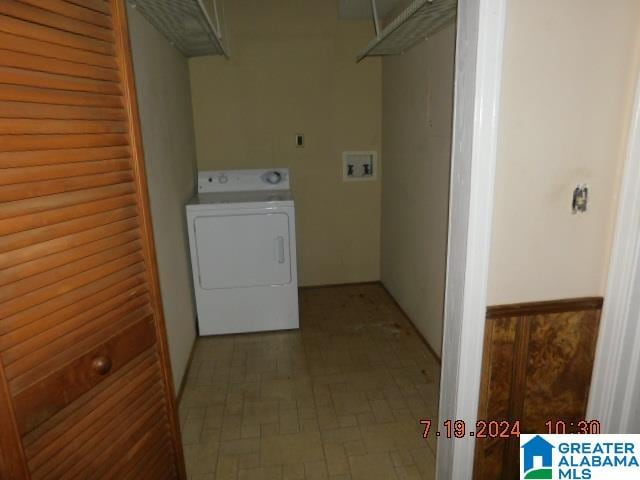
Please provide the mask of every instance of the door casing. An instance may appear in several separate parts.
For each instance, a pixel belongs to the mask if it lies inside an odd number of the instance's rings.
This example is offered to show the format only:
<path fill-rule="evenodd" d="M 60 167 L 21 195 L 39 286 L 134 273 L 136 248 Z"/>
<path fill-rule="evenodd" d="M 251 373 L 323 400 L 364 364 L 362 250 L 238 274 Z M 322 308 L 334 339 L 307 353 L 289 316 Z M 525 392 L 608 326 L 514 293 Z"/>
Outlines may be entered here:
<path fill-rule="evenodd" d="M 494 194 L 494 188 L 504 43 L 506 0 L 460 0 L 458 6 L 458 23 L 455 77 L 454 115 L 447 271 L 444 324 L 443 356 L 440 395 L 440 425 L 447 419 L 464 421 L 471 427 L 477 421 L 487 297 L 487 291 Z M 437 480 L 464 480 L 472 478 L 475 443 L 474 437 L 467 436 L 463 439 L 439 439 L 437 461 Z"/>

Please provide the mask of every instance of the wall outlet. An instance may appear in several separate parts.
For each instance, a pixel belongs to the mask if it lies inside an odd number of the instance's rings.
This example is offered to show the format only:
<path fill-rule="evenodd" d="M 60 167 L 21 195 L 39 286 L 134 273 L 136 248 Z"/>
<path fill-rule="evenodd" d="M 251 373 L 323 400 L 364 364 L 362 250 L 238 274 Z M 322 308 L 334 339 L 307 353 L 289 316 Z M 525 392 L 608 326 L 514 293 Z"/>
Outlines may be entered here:
<path fill-rule="evenodd" d="M 586 213 L 588 205 L 588 200 L 589 188 L 587 184 L 580 184 L 576 186 L 573 192 L 572 201 L 572 214 L 582 213 Z"/>
<path fill-rule="evenodd" d="M 377 153 L 374 151 L 348 151 L 343 153 L 343 181 L 354 181 L 373 180 L 377 178 Z"/>

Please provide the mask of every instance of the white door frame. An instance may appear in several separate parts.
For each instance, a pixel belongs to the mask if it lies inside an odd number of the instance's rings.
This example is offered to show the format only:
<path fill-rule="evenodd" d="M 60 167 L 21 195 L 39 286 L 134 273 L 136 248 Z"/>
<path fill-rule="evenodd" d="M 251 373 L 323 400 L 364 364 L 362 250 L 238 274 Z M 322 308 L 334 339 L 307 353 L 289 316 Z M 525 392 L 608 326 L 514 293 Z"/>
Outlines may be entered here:
<path fill-rule="evenodd" d="M 468 430 L 474 430 L 477 418 L 487 298 L 487 291 L 494 194 L 494 183 L 497 148 L 499 103 L 501 91 L 506 4 L 506 0 L 459 0 L 456 63 L 456 74 L 450 205 L 447 277 L 444 323 L 443 356 L 440 397 L 439 426 L 447 419 L 466 421 Z M 473 437 L 467 436 L 463 439 L 445 439 L 441 436 L 438 443 L 437 480 L 468 480 L 472 479 L 475 442 Z"/>
<path fill-rule="evenodd" d="M 602 316 L 589 402 L 587 418 L 601 421 L 604 433 L 640 433 L 640 328 L 638 324 L 640 320 L 640 79 L 636 88 L 634 110 L 629 135 L 621 188 L 609 273 Z"/>

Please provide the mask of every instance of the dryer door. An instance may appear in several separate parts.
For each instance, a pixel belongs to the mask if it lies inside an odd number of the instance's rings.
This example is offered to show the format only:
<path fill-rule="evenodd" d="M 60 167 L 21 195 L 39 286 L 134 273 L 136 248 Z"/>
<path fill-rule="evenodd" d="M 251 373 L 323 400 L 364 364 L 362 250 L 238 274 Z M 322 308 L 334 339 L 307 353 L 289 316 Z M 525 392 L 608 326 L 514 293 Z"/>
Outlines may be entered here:
<path fill-rule="evenodd" d="M 289 242 L 289 216 L 285 213 L 201 216 L 196 218 L 194 223 L 200 287 L 204 290 L 289 284 L 292 280 Z"/>

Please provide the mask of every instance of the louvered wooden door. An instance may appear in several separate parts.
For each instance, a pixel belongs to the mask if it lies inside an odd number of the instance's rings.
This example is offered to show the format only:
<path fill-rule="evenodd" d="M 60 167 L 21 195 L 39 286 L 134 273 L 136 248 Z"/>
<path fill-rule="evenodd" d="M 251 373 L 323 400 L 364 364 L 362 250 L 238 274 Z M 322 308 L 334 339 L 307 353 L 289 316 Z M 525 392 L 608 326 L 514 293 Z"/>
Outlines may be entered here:
<path fill-rule="evenodd" d="M 5 479 L 162 479 L 185 478 L 156 270 L 128 36 L 124 0 L 0 0 L 0 478 Z"/>

